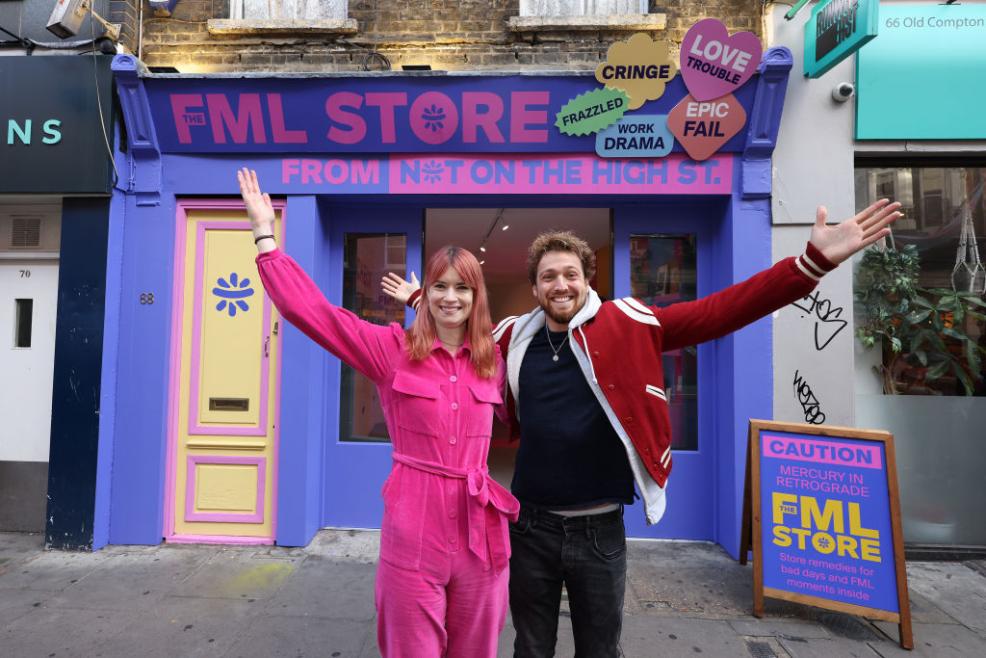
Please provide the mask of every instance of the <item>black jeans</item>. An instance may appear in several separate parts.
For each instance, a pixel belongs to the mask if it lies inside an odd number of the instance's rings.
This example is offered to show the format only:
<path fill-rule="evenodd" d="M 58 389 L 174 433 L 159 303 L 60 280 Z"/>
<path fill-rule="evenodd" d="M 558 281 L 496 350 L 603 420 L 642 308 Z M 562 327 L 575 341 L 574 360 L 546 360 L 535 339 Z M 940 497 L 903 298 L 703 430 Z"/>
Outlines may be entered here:
<path fill-rule="evenodd" d="M 555 652 L 562 584 L 567 588 L 577 658 L 609 658 L 623 655 L 619 647 L 626 577 L 626 543 L 622 509 L 598 515 L 567 517 L 523 506 L 517 523 L 510 525 L 511 547 L 509 593 L 513 624 L 516 630 L 514 658 L 551 658 Z"/>

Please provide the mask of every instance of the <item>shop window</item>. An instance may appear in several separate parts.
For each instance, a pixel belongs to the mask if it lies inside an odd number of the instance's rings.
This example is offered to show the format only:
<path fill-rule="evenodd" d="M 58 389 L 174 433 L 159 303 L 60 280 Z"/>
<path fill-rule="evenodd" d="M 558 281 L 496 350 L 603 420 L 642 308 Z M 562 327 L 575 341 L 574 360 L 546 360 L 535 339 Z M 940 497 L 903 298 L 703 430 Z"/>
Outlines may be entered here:
<path fill-rule="evenodd" d="M 901 201 L 904 217 L 896 222 L 886 250 L 867 253 L 857 259 L 854 276 L 856 343 L 854 414 L 855 426 L 885 429 L 894 435 L 904 537 L 906 544 L 986 546 L 986 524 L 982 524 L 986 493 L 981 484 L 986 465 L 983 428 L 986 424 L 986 373 L 983 368 L 986 328 L 982 304 L 986 279 L 981 260 L 986 246 L 986 167 L 856 166 L 856 206 L 861 209 L 880 197 Z M 882 324 L 886 334 L 865 350 L 867 323 Z M 890 295 L 867 294 L 879 274 L 887 275 L 878 284 L 899 286 Z M 913 283 L 914 295 L 906 290 Z"/>
<path fill-rule="evenodd" d="M 648 0 L 520 0 L 520 15 L 524 17 L 530 16 L 553 17 L 612 16 L 624 15 L 648 14 Z"/>
<path fill-rule="evenodd" d="M 393 271 L 405 276 L 407 244 L 404 234 L 365 234 L 347 233 L 344 241 L 343 306 L 365 320 L 378 324 L 404 323 L 404 307 L 383 293 L 379 283 L 386 273 Z M 373 382 L 347 365 L 342 365 L 340 411 L 340 439 L 345 442 L 386 442 L 390 440 L 376 387 Z"/>
<path fill-rule="evenodd" d="M 986 396 L 986 372 L 983 367 L 986 350 L 986 324 L 983 320 L 986 275 L 981 254 L 986 247 L 986 207 L 983 196 L 986 168 L 939 167 L 879 168 L 857 168 L 856 173 L 857 207 L 861 209 L 882 196 L 901 202 L 904 215 L 897 223 L 887 249 L 879 258 L 865 257 L 858 266 L 856 278 L 856 330 L 866 346 L 868 336 L 882 339 L 872 347 L 882 352 L 877 369 L 882 377 L 884 394 L 963 396 Z M 874 289 L 896 284 L 888 274 L 893 268 L 897 277 L 912 278 L 913 290 L 898 288 L 879 293 Z"/>
<path fill-rule="evenodd" d="M 678 302 L 696 299 L 696 244 L 694 235 L 652 235 L 630 235 L 630 271 L 632 296 L 652 306 L 665 306 Z M 676 450 L 698 450 L 698 384 L 697 350 L 694 346 L 666 352 L 662 356 L 664 375 L 664 392 L 667 398 L 672 426 L 672 447 Z"/>
<path fill-rule="evenodd" d="M 20 348 L 30 348 L 32 343 L 33 307 L 33 299 L 15 299 L 15 347 Z"/>

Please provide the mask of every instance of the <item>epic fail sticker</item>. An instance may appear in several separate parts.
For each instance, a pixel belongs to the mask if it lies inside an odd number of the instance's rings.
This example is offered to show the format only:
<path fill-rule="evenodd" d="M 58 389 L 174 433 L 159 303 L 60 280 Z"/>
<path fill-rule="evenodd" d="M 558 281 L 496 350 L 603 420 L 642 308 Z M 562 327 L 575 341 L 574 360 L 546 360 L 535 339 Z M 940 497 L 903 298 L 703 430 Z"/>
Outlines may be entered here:
<path fill-rule="evenodd" d="M 668 43 L 664 41 L 655 42 L 647 34 L 637 33 L 627 40 L 613 43 L 608 50 L 606 61 L 597 66 L 595 74 L 596 80 L 611 89 L 620 89 L 626 92 L 630 102 L 629 110 L 639 109 L 647 100 L 656 100 L 664 94 L 667 83 L 678 73 L 675 64 L 669 53 Z"/>
<path fill-rule="evenodd" d="M 687 32 L 680 48 L 680 67 L 685 84 L 692 97 L 699 101 L 707 101 L 731 94 L 748 81 L 759 65 L 762 55 L 762 46 L 758 37 L 750 32 L 738 32 L 730 37 L 724 24 L 717 19 L 709 18 L 695 23 Z"/>
<path fill-rule="evenodd" d="M 689 94 L 674 107 L 668 116 L 668 128 L 692 159 L 698 161 L 705 160 L 719 150 L 723 145 L 743 128 L 747 118 L 745 110 L 734 95 L 730 94 L 712 101 L 697 101 Z"/>

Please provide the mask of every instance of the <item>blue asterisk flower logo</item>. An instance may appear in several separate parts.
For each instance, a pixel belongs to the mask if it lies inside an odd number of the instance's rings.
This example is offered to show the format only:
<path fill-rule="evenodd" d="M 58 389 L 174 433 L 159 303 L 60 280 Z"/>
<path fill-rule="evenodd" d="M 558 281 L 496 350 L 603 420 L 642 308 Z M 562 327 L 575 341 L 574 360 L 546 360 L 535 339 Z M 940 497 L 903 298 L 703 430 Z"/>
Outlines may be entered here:
<path fill-rule="evenodd" d="M 238 309 L 244 312 L 249 311 L 249 306 L 244 299 L 253 295 L 254 291 L 250 286 L 249 278 L 240 279 L 235 272 L 230 274 L 229 281 L 222 277 L 217 279 L 217 287 L 213 287 L 213 294 L 221 298 L 216 306 L 216 310 L 221 312 L 226 309 L 230 317 L 235 317 Z"/>
<path fill-rule="evenodd" d="M 438 183 L 440 180 L 445 168 L 443 164 L 435 160 L 431 160 L 423 165 L 422 170 L 423 175 L 426 181 L 432 183 Z"/>
<path fill-rule="evenodd" d="M 430 129 L 434 132 L 439 132 L 443 127 L 446 116 L 444 110 L 433 103 L 432 105 L 422 110 L 422 118 L 424 122 L 424 127 Z"/>

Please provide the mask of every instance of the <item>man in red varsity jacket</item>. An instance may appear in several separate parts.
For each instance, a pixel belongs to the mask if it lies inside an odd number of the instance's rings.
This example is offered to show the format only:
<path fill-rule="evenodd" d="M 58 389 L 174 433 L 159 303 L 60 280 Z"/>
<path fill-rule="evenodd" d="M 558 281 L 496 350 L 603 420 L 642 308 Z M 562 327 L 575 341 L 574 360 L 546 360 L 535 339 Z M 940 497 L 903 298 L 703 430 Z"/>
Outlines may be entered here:
<path fill-rule="evenodd" d="M 538 236 L 529 248 L 528 275 L 539 307 L 527 314 L 502 320 L 493 332 L 507 363 L 508 396 L 513 435 L 521 437 L 511 491 L 522 503 L 519 521 L 511 526 L 510 603 L 516 633 L 515 658 L 554 656 L 562 585 L 567 589 L 577 656 L 618 657 L 626 572 L 625 533 L 621 507 L 634 501 L 634 484 L 644 502 L 648 523 L 658 523 L 666 507 L 665 487 L 672 467 L 670 423 L 663 382 L 661 353 L 719 338 L 809 294 L 821 277 L 853 254 L 890 233 L 887 226 L 899 216 L 898 205 L 882 200 L 841 224 L 829 226 L 821 207 L 804 254 L 786 259 L 740 283 L 706 297 L 661 308 L 649 306 L 632 297 L 603 302 L 588 283 L 595 271 L 595 256 L 587 243 L 568 231 L 550 232 Z M 420 293 L 400 278 L 390 274 L 383 284 L 388 293 L 413 305 Z"/>

